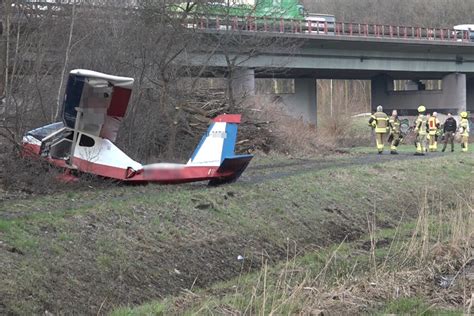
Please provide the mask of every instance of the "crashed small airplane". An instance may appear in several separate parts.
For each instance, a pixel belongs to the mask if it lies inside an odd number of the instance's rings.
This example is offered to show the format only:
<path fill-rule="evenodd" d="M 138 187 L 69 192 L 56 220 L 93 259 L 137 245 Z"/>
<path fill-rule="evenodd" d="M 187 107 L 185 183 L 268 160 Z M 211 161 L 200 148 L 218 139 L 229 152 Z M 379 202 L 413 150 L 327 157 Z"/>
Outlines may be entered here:
<path fill-rule="evenodd" d="M 47 125 L 27 132 L 23 138 L 23 149 L 28 154 L 44 158 L 51 163 L 67 170 L 74 170 L 126 182 L 154 182 L 167 184 L 200 181 L 208 181 L 211 186 L 235 181 L 247 167 L 253 155 L 235 155 L 234 151 L 237 135 L 237 126 L 241 120 L 241 114 L 224 114 L 213 119 L 206 133 L 195 150 L 192 156 L 186 164 L 168 163 L 159 163 L 143 165 L 133 160 L 118 148 L 114 144 L 120 125 L 125 115 L 131 94 L 134 79 L 109 75 L 93 71 L 77 69 L 70 72 L 63 103 L 63 121 Z"/>

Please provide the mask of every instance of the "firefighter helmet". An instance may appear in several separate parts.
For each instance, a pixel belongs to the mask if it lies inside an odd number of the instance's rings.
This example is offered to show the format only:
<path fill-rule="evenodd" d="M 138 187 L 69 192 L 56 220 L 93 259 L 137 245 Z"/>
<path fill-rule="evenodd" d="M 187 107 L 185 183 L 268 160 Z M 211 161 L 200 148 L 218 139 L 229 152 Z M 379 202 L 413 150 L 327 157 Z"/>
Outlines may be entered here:
<path fill-rule="evenodd" d="M 464 111 L 460 113 L 461 118 L 467 118 L 468 117 L 468 113 L 465 111 Z"/>
<path fill-rule="evenodd" d="M 427 110 L 426 109 L 424 105 L 420 105 L 418 108 L 418 112 L 421 113 L 423 113 Z"/>

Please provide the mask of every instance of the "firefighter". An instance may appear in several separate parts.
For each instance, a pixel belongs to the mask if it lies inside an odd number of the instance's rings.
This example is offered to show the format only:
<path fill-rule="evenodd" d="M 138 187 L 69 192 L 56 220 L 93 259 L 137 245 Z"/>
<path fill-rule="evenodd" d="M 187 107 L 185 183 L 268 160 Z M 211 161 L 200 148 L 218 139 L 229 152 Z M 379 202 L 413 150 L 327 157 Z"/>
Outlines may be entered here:
<path fill-rule="evenodd" d="M 428 119 L 428 125 L 429 133 L 428 131 L 429 147 L 429 151 L 432 152 L 436 152 L 437 150 L 438 130 L 440 126 L 440 122 L 437 117 L 438 116 L 437 112 L 433 112 L 431 116 Z"/>
<path fill-rule="evenodd" d="M 457 128 L 457 124 L 456 120 L 452 117 L 451 113 L 448 113 L 447 118 L 444 124 L 443 123 L 444 143 L 442 151 L 443 152 L 445 152 L 448 142 L 451 144 L 451 152 L 455 151 L 454 150 L 454 138 Z"/>
<path fill-rule="evenodd" d="M 425 106 L 421 105 L 418 108 L 418 112 L 419 114 L 415 122 L 414 131 L 415 131 L 416 139 L 416 151 L 415 155 L 421 156 L 425 155 L 426 148 L 427 132 L 428 126 L 427 122 L 427 118 L 425 114 L 426 110 Z"/>
<path fill-rule="evenodd" d="M 388 117 L 383 111 L 383 106 L 379 105 L 376 112 L 370 117 L 369 122 L 369 126 L 375 129 L 376 137 L 376 143 L 378 154 L 382 154 L 384 147 L 384 138 L 388 131 L 389 126 L 388 123 Z"/>
<path fill-rule="evenodd" d="M 399 117 L 398 119 L 398 115 L 397 110 L 393 110 L 392 115 L 389 120 L 390 134 L 388 141 L 391 145 L 391 149 L 390 153 L 393 154 L 398 154 L 397 149 L 398 146 L 401 140 L 401 132 L 400 127 L 401 123 Z"/>
<path fill-rule="evenodd" d="M 459 126 L 460 126 L 459 130 L 461 137 L 461 145 L 463 153 L 468 151 L 469 126 L 468 117 L 468 112 L 464 111 L 460 113 L 461 119 Z"/>
<path fill-rule="evenodd" d="M 430 136 L 429 138 L 428 122 L 430 118 L 430 113 L 426 113 L 426 121 L 427 127 L 426 138 L 425 153 L 428 152 L 428 147 Z"/>

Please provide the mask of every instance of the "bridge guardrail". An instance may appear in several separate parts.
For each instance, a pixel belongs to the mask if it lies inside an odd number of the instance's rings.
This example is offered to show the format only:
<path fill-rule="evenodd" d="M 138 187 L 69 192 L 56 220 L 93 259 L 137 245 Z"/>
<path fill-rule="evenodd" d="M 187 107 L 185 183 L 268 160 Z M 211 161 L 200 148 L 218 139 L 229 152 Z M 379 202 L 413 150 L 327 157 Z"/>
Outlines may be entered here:
<path fill-rule="evenodd" d="M 343 36 L 392 39 L 408 39 L 424 41 L 438 41 L 471 42 L 471 35 L 469 31 L 457 31 L 453 29 L 445 28 L 437 28 L 413 26 L 399 26 L 380 24 L 368 24 L 345 22 L 334 22 L 307 20 L 291 20 L 249 16 L 243 17 L 223 17 L 218 16 L 214 17 L 203 17 L 188 19 L 186 22 L 188 28 L 193 28 L 201 30 L 236 31 L 269 32 L 270 33 L 286 33 L 314 35 Z"/>
<path fill-rule="evenodd" d="M 474 42 L 474 32 L 464 31 L 459 31 L 447 28 L 437 28 L 414 26 L 398 26 L 382 24 L 368 24 L 348 22 L 332 22 L 324 21 L 323 17 L 319 18 L 316 14 L 313 19 L 299 20 L 250 16 L 204 16 L 200 17 L 196 16 L 185 19 L 185 27 L 203 30 L 207 29 L 212 30 L 236 30 L 256 32 L 290 33 L 314 35 L 342 36 L 376 38 L 395 39 L 429 40 L 433 41 Z M 44 1 L 39 1 L 14 4 L 16 8 L 21 9 L 22 13 L 28 16 L 36 16 L 45 11 L 52 11 L 56 15 L 61 15 L 61 8 L 71 6 L 71 1 Z M 106 6 L 107 9 L 113 9 L 124 12 L 129 10 L 134 11 L 133 5 L 131 8 Z"/>

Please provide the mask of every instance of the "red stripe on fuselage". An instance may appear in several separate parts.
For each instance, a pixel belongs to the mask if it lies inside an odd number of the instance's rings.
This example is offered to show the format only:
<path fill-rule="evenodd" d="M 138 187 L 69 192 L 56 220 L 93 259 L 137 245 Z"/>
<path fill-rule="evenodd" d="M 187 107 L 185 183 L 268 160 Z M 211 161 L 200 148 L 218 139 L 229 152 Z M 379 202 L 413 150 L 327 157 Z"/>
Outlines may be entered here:
<path fill-rule="evenodd" d="M 137 174 L 129 178 L 126 178 L 127 169 L 109 166 L 95 163 L 86 160 L 75 158 L 73 160 L 74 165 L 81 171 L 115 179 L 127 182 L 144 182 L 173 183 L 183 183 L 187 182 L 211 180 L 211 179 L 232 176 L 233 171 L 217 172 L 218 167 L 198 167 L 184 166 L 181 168 L 157 168 L 146 170 L 137 170 Z"/>
<path fill-rule="evenodd" d="M 39 145 L 27 143 L 23 143 L 22 155 L 25 157 L 30 157 L 41 158 L 40 156 L 40 152 L 41 148 Z M 64 168 L 68 168 L 65 160 L 59 159 L 48 158 L 45 160 L 52 164 L 58 167 Z"/>
<path fill-rule="evenodd" d="M 23 143 L 22 147 L 22 155 L 27 157 L 30 156 L 36 156 L 40 154 L 40 146 L 35 144 L 25 143 Z"/>
<path fill-rule="evenodd" d="M 234 176 L 235 170 L 218 171 L 219 167 L 205 166 L 200 167 L 183 165 L 183 168 L 156 168 L 145 170 L 136 170 L 139 172 L 127 180 L 126 175 L 127 169 L 100 164 L 74 157 L 72 161 L 79 171 L 105 177 L 127 182 L 154 182 L 166 184 L 191 182 L 196 181 L 205 181 L 218 178 L 226 178 Z M 40 150 L 40 146 L 32 144 L 24 144 L 24 154 L 30 156 L 39 156 Z M 47 158 L 48 162 L 58 167 L 65 168 L 69 168 L 65 160 L 59 159 Z"/>

